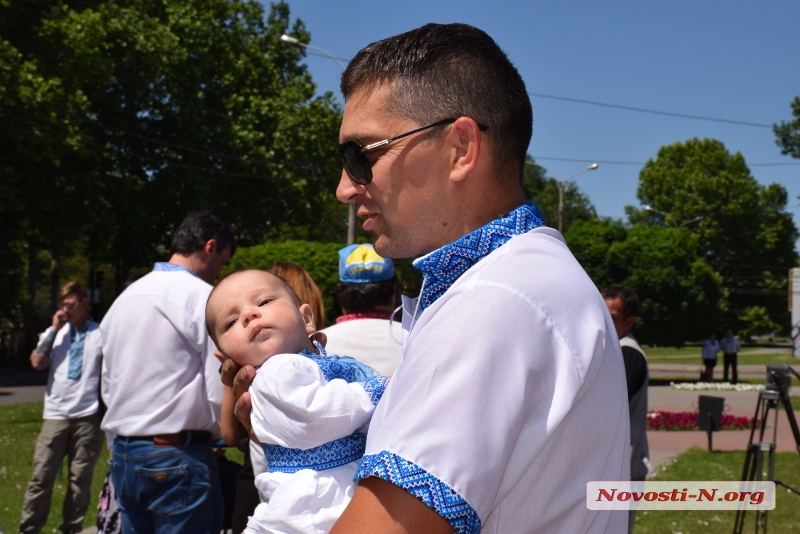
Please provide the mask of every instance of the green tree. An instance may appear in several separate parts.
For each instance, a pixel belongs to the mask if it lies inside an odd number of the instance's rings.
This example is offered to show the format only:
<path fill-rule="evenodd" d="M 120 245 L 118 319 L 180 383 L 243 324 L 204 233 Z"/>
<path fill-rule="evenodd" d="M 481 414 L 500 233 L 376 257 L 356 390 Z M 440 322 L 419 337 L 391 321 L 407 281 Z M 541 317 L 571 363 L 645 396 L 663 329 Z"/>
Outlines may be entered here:
<path fill-rule="evenodd" d="M 789 122 L 783 121 L 779 124 L 772 125 L 776 138 L 776 143 L 781 149 L 782 154 L 791 156 L 794 158 L 800 158 L 800 95 L 791 102 L 792 113 L 795 118 Z"/>
<path fill-rule="evenodd" d="M 785 188 L 777 184 L 761 185 L 752 176 L 741 153 L 730 154 L 721 142 L 711 139 L 693 139 L 660 148 L 657 158 L 648 161 L 641 172 L 637 196 L 642 203 L 651 206 L 655 211 L 629 209 L 630 222 L 658 223 L 682 229 L 696 238 L 697 252 L 722 278 L 727 295 L 725 322 L 736 329 L 747 327 L 739 319 L 750 306 L 764 306 L 768 311 L 772 321 L 785 327 L 789 324 L 786 309 L 786 273 L 796 262 L 795 242 L 798 232 L 790 214 L 786 212 L 787 194 Z M 690 224 L 684 223 L 700 216 L 704 218 Z"/>
<path fill-rule="evenodd" d="M 724 292 L 721 278 L 705 260 L 697 254 L 696 238 L 689 233 L 678 229 L 644 225 L 635 225 L 628 232 L 625 241 L 615 243 L 610 247 L 607 260 L 610 278 L 635 290 L 640 297 L 640 314 L 637 323 L 636 335 L 643 343 L 663 345 L 680 346 L 687 340 L 700 339 L 718 327 L 723 305 Z"/>
<path fill-rule="evenodd" d="M 619 282 L 612 275 L 609 270 L 608 254 L 612 244 L 624 241 L 627 236 L 627 230 L 620 221 L 609 219 L 595 219 L 587 221 L 581 220 L 575 222 L 565 234 L 565 238 L 573 254 L 599 289 Z"/>
<path fill-rule="evenodd" d="M 599 289 L 615 284 L 622 284 L 636 291 L 640 299 L 640 312 L 635 333 L 641 343 L 680 346 L 687 340 L 700 339 L 708 332 L 717 328 L 723 302 L 723 291 L 720 278 L 697 252 L 696 238 L 684 230 L 641 224 L 625 229 L 619 221 L 605 220 L 575 222 L 565 236 L 570 248 Z"/>
<path fill-rule="evenodd" d="M 31 312 L 42 250 L 51 261 L 49 285 L 58 287 L 61 261 L 81 249 L 92 264 L 107 263 L 113 267 L 116 293 L 122 290 L 131 271 L 164 257 L 172 228 L 191 210 L 209 209 L 235 225 L 242 245 L 284 237 L 344 241 L 346 208 L 335 200 L 334 191 L 340 172 L 336 155 L 340 109 L 331 93 L 315 97 L 315 85 L 301 61 L 305 49 L 281 44 L 279 35 L 289 32 L 305 42 L 310 38 L 301 20 L 290 21 L 288 3 L 272 4 L 268 13 L 256 0 L 32 0 L 24 2 L 0 1 L 0 174 L 0 235 L 10 255 L 0 260 L 0 314 L 18 305 L 20 287 L 27 287 L 27 310 Z"/>
<path fill-rule="evenodd" d="M 558 221 L 558 204 L 559 196 L 558 183 L 555 178 L 547 176 L 547 170 L 536 163 L 532 156 L 527 154 L 523 177 L 523 187 L 527 198 L 536 202 L 545 218 L 546 225 L 557 229 Z M 586 194 L 582 192 L 574 181 L 566 181 L 564 185 L 564 206 L 563 229 L 565 234 L 574 222 L 581 220 L 590 220 L 597 217 L 595 209 Z"/>

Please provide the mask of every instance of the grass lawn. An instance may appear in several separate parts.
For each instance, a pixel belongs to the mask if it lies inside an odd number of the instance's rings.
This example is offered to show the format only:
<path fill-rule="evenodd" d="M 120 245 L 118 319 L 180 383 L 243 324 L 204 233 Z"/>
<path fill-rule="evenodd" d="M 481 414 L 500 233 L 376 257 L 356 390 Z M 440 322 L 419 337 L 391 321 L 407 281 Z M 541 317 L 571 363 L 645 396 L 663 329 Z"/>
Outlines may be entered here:
<path fill-rule="evenodd" d="M 637 512 L 633 532 L 637 534 L 719 534 L 732 532 L 736 511 L 643 511 Z M 693 448 L 677 457 L 674 461 L 663 468 L 653 480 L 739 480 L 743 468 L 745 452 L 710 452 L 697 448 Z M 800 532 L 800 497 L 779 486 L 776 493 L 776 509 L 768 513 L 768 532 L 783 533 Z M 796 488 L 800 488 L 800 456 L 796 453 L 776 453 L 775 477 Z M 747 512 L 744 533 L 755 532 L 754 512 Z"/>
<path fill-rule="evenodd" d="M 41 429 L 43 403 L 26 403 L 17 405 L 3 406 L 0 410 L 0 523 L 7 533 L 16 532 L 19 523 L 24 494 L 32 472 L 32 460 L 36 439 Z M 66 491 L 68 476 L 67 464 L 65 460 L 54 487 L 50 514 L 46 525 L 42 532 L 56 532 L 61 522 L 61 509 Z M 96 524 L 98 498 L 107 469 L 108 451 L 104 446 L 94 472 L 92 488 L 92 498 L 84 525 L 86 527 Z"/>
<path fill-rule="evenodd" d="M 26 403 L 0 407 L 0 524 L 6 533 L 16 532 L 19 523 L 24 494 L 32 472 L 32 460 L 36 439 L 41 429 L 43 403 Z M 61 509 L 66 491 L 68 469 L 66 459 L 54 487 L 50 513 L 43 533 L 56 532 L 61 522 Z M 84 524 L 84 528 L 96 525 L 98 498 L 107 469 L 109 454 L 107 448 L 104 446 L 94 472 L 92 487 L 92 498 Z M 226 456 L 241 465 L 244 456 L 234 448 L 226 448 Z"/>

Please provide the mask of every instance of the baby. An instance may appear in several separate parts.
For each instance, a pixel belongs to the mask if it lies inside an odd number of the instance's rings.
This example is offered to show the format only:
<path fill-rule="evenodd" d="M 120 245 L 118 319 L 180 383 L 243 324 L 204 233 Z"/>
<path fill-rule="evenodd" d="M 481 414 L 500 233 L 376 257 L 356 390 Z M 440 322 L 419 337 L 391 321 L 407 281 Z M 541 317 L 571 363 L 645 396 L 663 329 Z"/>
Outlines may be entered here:
<path fill-rule="evenodd" d="M 309 337 L 315 330 L 312 311 L 308 304 L 301 304 L 294 291 L 281 279 L 265 271 L 247 270 L 231 274 L 220 281 L 210 293 L 206 307 L 207 329 L 222 355 L 221 359 L 230 358 L 240 365 L 253 365 L 258 371 L 250 389 L 253 409 L 251 419 L 255 434 L 264 445 L 268 471 L 258 476 L 255 483 L 266 502 L 258 505 L 244 533 L 325 533 L 330 530 L 351 498 L 355 488 L 353 477 L 364 450 L 366 440 L 364 433 L 375 407 L 387 384 L 386 377 L 375 375 L 371 368 L 351 358 L 326 355 L 322 346 L 311 341 Z"/>

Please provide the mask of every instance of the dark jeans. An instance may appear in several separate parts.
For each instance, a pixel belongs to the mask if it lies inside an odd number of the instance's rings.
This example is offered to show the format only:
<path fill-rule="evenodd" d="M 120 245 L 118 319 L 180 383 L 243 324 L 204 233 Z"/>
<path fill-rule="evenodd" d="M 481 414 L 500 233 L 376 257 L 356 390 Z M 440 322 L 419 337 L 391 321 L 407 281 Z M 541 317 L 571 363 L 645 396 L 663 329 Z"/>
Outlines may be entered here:
<path fill-rule="evenodd" d="M 217 460 L 209 445 L 188 445 L 176 447 L 155 447 L 152 442 L 117 437 L 113 445 L 110 469 L 117 496 L 117 502 L 122 514 L 122 530 L 124 534 L 220 534 L 223 517 L 223 501 L 217 469 Z"/>
<path fill-rule="evenodd" d="M 738 383 L 737 358 L 737 353 L 724 353 L 724 381 L 728 381 L 729 371 L 729 367 L 733 368 L 732 369 L 732 383 Z"/>

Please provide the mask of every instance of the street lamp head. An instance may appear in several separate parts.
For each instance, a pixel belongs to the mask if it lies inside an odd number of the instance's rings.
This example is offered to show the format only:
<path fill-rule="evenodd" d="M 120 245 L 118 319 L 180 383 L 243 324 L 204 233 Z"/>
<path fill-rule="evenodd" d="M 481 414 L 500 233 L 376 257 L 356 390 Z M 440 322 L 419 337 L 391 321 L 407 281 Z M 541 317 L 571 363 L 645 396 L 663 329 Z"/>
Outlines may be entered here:
<path fill-rule="evenodd" d="M 594 163 L 587 167 L 587 170 L 594 170 L 598 168 L 599 166 L 599 164 L 598 163 Z"/>
<path fill-rule="evenodd" d="M 280 38 L 283 42 L 291 44 L 296 44 L 294 45 L 300 44 L 299 40 L 295 38 L 285 34 L 282 34 Z"/>

